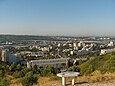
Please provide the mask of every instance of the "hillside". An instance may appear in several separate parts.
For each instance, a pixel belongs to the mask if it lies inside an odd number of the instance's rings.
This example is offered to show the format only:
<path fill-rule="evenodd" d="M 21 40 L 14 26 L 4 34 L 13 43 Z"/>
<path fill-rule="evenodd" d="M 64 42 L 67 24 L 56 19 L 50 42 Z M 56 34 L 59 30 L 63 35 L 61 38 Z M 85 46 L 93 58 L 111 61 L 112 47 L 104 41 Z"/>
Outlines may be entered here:
<path fill-rule="evenodd" d="M 80 68 L 81 74 L 85 74 L 83 75 L 89 74 L 96 70 L 98 70 L 102 72 L 102 73 L 111 72 L 115 72 L 115 53 L 113 52 L 114 53 L 104 55 L 102 56 L 95 56 L 91 59 L 83 63 L 79 66 Z"/>

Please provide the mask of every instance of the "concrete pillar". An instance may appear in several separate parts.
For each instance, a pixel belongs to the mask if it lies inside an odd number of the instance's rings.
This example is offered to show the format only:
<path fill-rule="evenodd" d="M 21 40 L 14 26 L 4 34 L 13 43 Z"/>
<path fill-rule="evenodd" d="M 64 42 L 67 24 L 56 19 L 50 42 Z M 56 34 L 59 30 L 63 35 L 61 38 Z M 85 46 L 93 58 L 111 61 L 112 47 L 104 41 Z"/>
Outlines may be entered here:
<path fill-rule="evenodd" d="M 72 85 L 76 84 L 75 83 L 75 77 L 72 77 Z"/>
<path fill-rule="evenodd" d="M 62 77 L 62 85 L 65 86 L 66 86 L 66 78 L 64 77 Z"/>
<path fill-rule="evenodd" d="M 27 61 L 27 68 L 31 68 L 30 65 L 29 61 L 28 63 Z"/>

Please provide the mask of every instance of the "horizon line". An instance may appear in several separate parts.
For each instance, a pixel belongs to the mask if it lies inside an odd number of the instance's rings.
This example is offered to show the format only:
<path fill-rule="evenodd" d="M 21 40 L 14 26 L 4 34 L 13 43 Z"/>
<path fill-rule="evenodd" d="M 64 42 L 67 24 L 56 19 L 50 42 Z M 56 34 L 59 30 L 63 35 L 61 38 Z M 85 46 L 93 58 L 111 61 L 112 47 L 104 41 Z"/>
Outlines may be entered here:
<path fill-rule="evenodd" d="M 111 36 L 103 35 L 99 36 L 93 35 L 75 35 L 77 36 L 73 35 L 45 35 L 33 34 L 10 34 L 4 33 L 6 34 L 0 34 L 1 35 L 6 35 L 19 36 L 48 36 L 61 37 L 113 37 L 111 38 L 115 37 L 115 36 Z"/>

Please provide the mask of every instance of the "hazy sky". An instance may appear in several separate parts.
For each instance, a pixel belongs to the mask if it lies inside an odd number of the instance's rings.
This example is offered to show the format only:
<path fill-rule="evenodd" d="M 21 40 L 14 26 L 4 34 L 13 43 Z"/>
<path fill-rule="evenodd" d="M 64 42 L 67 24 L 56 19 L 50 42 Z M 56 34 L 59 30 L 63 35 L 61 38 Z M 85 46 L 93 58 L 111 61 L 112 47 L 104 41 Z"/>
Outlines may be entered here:
<path fill-rule="evenodd" d="M 81 36 L 105 36 L 115 36 L 115 0 L 0 0 L 0 34 L 18 34 L 41 35 L 62 35 Z"/>

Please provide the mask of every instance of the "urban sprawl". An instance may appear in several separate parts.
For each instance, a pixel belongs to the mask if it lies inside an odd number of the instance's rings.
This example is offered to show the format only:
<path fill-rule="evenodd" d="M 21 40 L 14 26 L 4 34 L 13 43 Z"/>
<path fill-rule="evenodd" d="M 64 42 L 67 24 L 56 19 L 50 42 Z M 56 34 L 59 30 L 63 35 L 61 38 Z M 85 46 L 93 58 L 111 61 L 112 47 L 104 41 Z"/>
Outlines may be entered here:
<path fill-rule="evenodd" d="M 43 68 L 47 66 L 59 67 L 62 71 L 67 69 L 68 67 L 68 62 L 72 62 L 72 64 L 76 64 L 76 62 L 80 60 L 85 61 L 87 61 L 87 58 L 81 58 L 81 56 L 89 54 L 88 55 L 96 54 L 101 55 L 108 53 L 114 52 L 115 50 L 115 48 L 114 39 L 107 37 L 97 37 L 99 38 L 93 37 L 76 38 L 62 37 L 54 37 L 54 39 L 59 39 L 57 40 L 26 40 L 10 41 L 1 41 L 0 43 L 1 61 L 11 63 L 16 63 L 23 64 L 21 65 L 28 67 L 26 68 L 31 68 L 35 66 L 41 67 Z M 89 59 L 91 59 L 90 57 Z"/>

